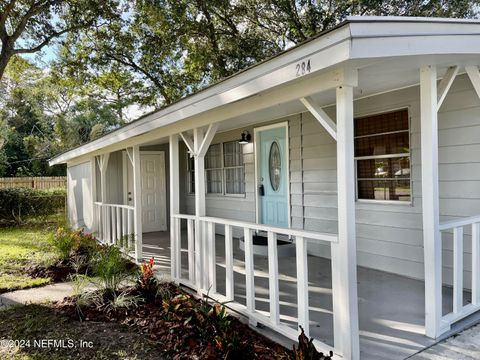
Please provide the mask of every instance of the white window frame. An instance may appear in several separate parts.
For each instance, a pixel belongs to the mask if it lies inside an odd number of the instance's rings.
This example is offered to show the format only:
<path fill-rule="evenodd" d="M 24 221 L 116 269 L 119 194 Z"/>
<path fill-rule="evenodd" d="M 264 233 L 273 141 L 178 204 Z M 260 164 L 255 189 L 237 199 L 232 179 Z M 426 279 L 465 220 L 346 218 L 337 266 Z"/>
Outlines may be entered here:
<path fill-rule="evenodd" d="M 224 150 L 224 144 L 232 142 L 236 142 L 234 141 L 225 141 L 209 145 L 220 145 L 221 168 L 205 168 L 205 177 L 206 191 L 208 187 L 207 182 L 207 170 L 221 170 L 222 184 L 222 193 L 210 193 L 206 192 L 206 197 L 215 197 L 226 198 L 230 197 L 239 198 L 246 198 L 245 164 L 244 160 L 243 147 L 239 146 L 242 152 L 241 156 L 242 158 L 242 165 L 225 167 Z M 231 169 L 239 169 L 239 168 L 243 169 L 244 193 L 226 193 L 226 170 Z M 194 169 L 190 169 L 190 155 L 187 151 L 187 189 L 188 195 L 192 196 L 195 194 L 194 189 L 191 188 L 192 181 L 191 180 L 194 175 Z"/>
<path fill-rule="evenodd" d="M 354 156 L 355 168 L 355 184 L 356 202 L 360 203 L 387 204 L 392 204 L 404 206 L 413 206 L 413 192 L 412 169 L 411 154 L 412 150 L 411 143 L 411 122 L 410 109 L 406 106 L 401 108 L 391 109 L 379 112 L 367 114 L 362 114 L 361 116 L 355 117 L 354 121 L 358 118 L 362 118 L 379 115 L 406 110 L 408 119 L 408 129 L 381 133 L 376 133 L 373 135 L 354 136 L 354 141 L 358 138 L 386 135 L 391 134 L 408 132 L 409 144 L 407 153 L 386 154 L 382 155 L 358 156 Z M 392 200 L 366 199 L 359 198 L 358 191 L 358 185 L 359 181 L 358 177 L 357 164 L 359 160 L 381 159 L 392 158 L 397 158 L 401 157 L 409 157 L 409 166 L 410 174 L 409 178 L 410 186 L 410 201 Z M 379 179 L 363 178 L 360 180 L 374 180 L 378 181 Z M 393 180 L 390 178 L 386 178 L 383 180 Z M 354 145 L 354 154 L 356 150 Z"/>

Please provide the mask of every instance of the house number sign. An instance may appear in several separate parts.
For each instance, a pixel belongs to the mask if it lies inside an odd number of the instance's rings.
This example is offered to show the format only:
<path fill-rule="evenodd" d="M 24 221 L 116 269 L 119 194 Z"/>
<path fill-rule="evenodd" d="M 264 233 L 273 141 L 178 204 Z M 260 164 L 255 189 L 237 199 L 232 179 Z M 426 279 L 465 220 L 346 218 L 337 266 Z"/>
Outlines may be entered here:
<path fill-rule="evenodd" d="M 309 59 L 307 59 L 296 64 L 295 69 L 296 67 L 296 77 L 299 77 L 307 74 L 310 73 L 311 69 L 311 60 Z"/>

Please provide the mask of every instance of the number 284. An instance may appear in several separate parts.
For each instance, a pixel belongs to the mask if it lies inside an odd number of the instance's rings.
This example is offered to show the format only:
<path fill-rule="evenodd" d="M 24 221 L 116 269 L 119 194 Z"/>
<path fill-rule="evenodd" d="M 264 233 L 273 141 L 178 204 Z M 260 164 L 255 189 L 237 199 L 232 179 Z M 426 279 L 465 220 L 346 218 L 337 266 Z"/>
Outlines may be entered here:
<path fill-rule="evenodd" d="M 310 73 L 311 69 L 311 63 L 309 58 L 308 60 L 304 61 L 301 62 L 296 64 L 296 75 L 297 77 L 302 76 L 308 73 Z"/>

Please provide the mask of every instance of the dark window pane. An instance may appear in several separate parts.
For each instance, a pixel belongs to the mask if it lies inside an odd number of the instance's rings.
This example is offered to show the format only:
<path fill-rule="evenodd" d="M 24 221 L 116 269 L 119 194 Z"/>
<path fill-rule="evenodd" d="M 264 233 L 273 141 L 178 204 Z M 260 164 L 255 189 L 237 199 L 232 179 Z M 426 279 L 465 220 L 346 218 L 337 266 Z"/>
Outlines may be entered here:
<path fill-rule="evenodd" d="M 403 178 L 406 179 L 410 179 L 410 161 L 409 157 L 401 157 L 399 158 L 386 158 L 362 160 L 357 160 L 357 179 L 363 179 L 392 178 L 399 179 Z"/>
<path fill-rule="evenodd" d="M 381 133 L 404 130 L 408 130 L 408 112 L 406 109 L 398 111 L 355 119 L 355 136 L 361 136 Z"/>
<path fill-rule="evenodd" d="M 410 179 L 403 179 L 399 180 L 358 180 L 358 199 L 386 200 L 409 201 L 411 198 Z"/>
<path fill-rule="evenodd" d="M 233 142 L 228 142 L 224 143 L 224 166 L 227 167 L 232 167 L 239 166 L 243 165 L 243 155 L 242 148 L 241 144 L 238 143 L 238 141 L 231 141 Z"/>
<path fill-rule="evenodd" d="M 404 153 L 409 153 L 409 132 L 402 132 L 393 134 L 363 137 L 355 139 L 355 156 L 359 157 L 364 156 L 369 156 Z"/>
<path fill-rule="evenodd" d="M 210 146 L 205 156 L 205 168 L 208 169 L 216 168 L 220 168 L 222 167 L 221 160 L 221 149 L 220 144 L 215 144 Z"/>
<path fill-rule="evenodd" d="M 206 181 L 207 193 L 214 193 L 218 194 L 219 193 L 223 193 L 222 186 L 222 170 L 206 170 Z"/>
<path fill-rule="evenodd" d="M 244 170 L 243 166 L 238 168 L 225 169 L 226 187 L 226 194 L 243 194 L 245 193 Z"/>

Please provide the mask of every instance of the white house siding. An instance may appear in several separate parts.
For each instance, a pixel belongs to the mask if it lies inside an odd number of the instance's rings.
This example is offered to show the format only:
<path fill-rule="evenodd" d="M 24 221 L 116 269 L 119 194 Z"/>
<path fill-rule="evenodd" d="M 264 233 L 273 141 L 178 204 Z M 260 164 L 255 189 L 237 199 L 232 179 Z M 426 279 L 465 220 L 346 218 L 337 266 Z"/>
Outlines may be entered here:
<path fill-rule="evenodd" d="M 206 199 L 206 208 L 207 216 L 218 217 L 250 222 L 255 222 L 255 170 L 253 141 L 243 146 L 243 152 L 245 171 L 245 196 L 231 196 L 211 195 L 207 194 Z M 181 186 L 181 193 L 186 194 L 181 201 L 181 210 L 189 214 L 195 214 L 195 199 L 193 194 L 187 194 L 188 187 L 187 184 L 188 179 L 187 172 L 187 148 L 182 144 L 180 154 L 180 178 L 183 179 Z M 246 127 L 241 129 L 217 134 L 213 139 L 212 144 L 231 141 L 240 139 L 242 130 L 248 130 L 253 138 L 253 128 Z M 222 229 L 218 227 L 218 232 L 222 234 Z M 237 235 L 237 231 L 233 234 Z"/>
<path fill-rule="evenodd" d="M 355 101 L 355 115 L 360 116 L 391 111 L 395 109 L 408 108 L 410 117 L 412 182 L 412 204 L 389 204 L 356 202 L 358 264 L 364 266 L 416 278 L 423 278 L 423 252 L 421 190 L 420 116 L 419 87 L 414 87 Z M 480 102 L 466 76 L 460 76 L 455 81 L 439 113 L 439 156 L 440 206 L 441 221 L 460 217 L 480 214 Z M 291 143 L 291 160 L 292 226 L 309 230 L 336 232 L 337 224 L 336 201 L 336 144 L 310 114 L 306 113 L 290 125 Z M 445 233 L 443 243 L 444 282 L 451 284 L 453 260 L 451 235 Z M 471 228 L 465 228 L 465 287 L 471 288 Z M 311 253 L 321 256 L 329 256 L 328 247 L 310 244 Z M 334 118 L 334 108 L 327 112 Z"/>
<path fill-rule="evenodd" d="M 420 96 L 418 86 L 355 101 L 355 117 L 408 108 L 410 118 L 412 183 L 412 202 L 395 204 L 356 202 L 358 265 L 421 279 L 424 275 L 423 252 L 420 145 Z M 456 79 L 439 112 L 439 146 L 440 212 L 442 221 L 455 218 L 480 214 L 480 101 L 466 75 L 461 75 Z M 289 120 L 290 160 L 291 223 L 293 228 L 330 233 L 337 233 L 336 154 L 336 142 L 307 111 L 274 122 Z M 207 215 L 255 222 L 255 199 L 253 142 L 244 147 L 246 186 L 246 198 L 207 196 Z M 453 263 L 451 235 L 445 234 L 443 242 L 444 281 L 450 284 L 452 280 L 452 267 Z M 471 228 L 465 228 L 465 287 L 471 288 Z M 329 246 L 311 242 L 308 249 L 311 254 L 326 257 L 330 256 Z M 217 135 L 212 143 L 235 140 L 240 137 L 241 129 Z M 194 214 L 194 195 L 185 195 L 182 200 L 182 211 Z M 183 153 L 181 166 L 182 194 L 186 194 L 186 150 L 183 146 Z M 335 120 L 335 110 L 332 106 L 325 111 Z"/>
<path fill-rule="evenodd" d="M 91 162 L 85 162 L 77 165 L 67 167 L 67 180 L 68 192 L 67 201 L 68 209 L 67 209 L 69 221 L 72 226 L 76 228 L 84 228 L 88 231 L 92 231 L 93 219 L 92 183 L 91 172 Z"/>
<path fill-rule="evenodd" d="M 109 159 L 106 174 L 106 203 L 113 204 L 123 204 L 123 159 L 121 151 L 111 152 Z"/>

